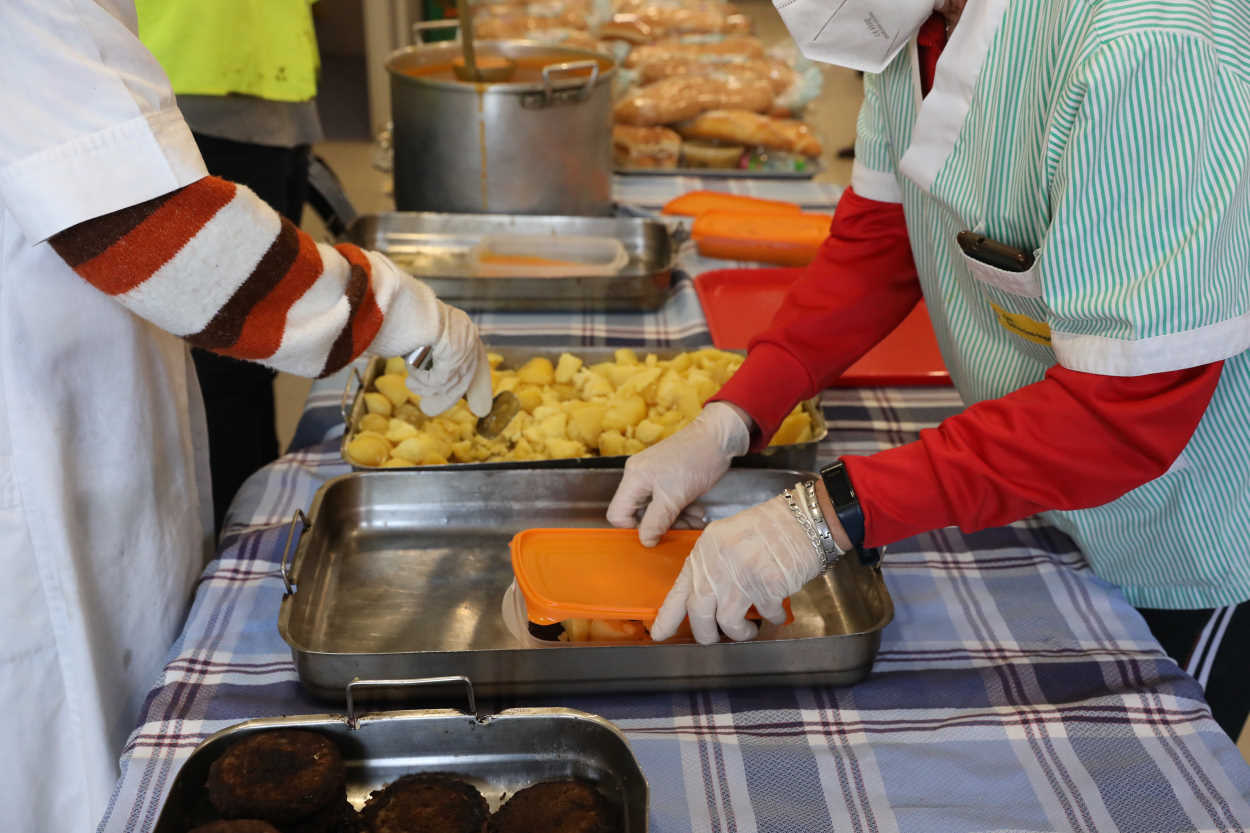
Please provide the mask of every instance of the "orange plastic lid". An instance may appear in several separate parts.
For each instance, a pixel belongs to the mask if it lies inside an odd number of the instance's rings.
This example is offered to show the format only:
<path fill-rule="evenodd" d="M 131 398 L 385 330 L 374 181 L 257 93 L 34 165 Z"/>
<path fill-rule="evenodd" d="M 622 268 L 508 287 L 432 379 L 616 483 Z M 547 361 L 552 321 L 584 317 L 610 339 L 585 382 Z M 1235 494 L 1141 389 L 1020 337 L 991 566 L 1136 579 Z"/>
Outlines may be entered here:
<path fill-rule="evenodd" d="M 520 531 L 509 543 L 517 585 L 525 598 L 527 619 L 537 624 L 547 625 L 574 618 L 634 620 L 652 623 L 702 530 L 669 530 L 655 547 L 643 547 L 635 529 L 584 529 L 538 528 Z M 788 598 L 784 603 L 788 622 L 793 621 Z M 747 617 L 758 617 L 752 607 Z"/>
<path fill-rule="evenodd" d="M 570 618 L 653 620 L 701 532 L 697 530 L 671 530 L 652 548 L 642 546 L 634 529 L 538 529 L 521 530 L 511 541 L 512 562 L 518 586 L 525 598 L 527 617 L 536 624 L 552 624 Z"/>

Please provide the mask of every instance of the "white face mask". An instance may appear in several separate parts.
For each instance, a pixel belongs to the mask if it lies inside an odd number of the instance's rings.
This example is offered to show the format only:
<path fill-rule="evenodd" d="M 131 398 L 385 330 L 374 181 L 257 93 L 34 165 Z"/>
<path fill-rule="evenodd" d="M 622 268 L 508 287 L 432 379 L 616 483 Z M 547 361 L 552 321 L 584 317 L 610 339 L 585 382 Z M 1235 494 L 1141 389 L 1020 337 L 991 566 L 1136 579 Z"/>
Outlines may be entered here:
<path fill-rule="evenodd" d="M 935 9 L 943 6 L 943 0 L 814 0 L 772 0 L 803 55 L 814 61 L 838 65 L 873 73 L 881 72 L 919 30 Z"/>

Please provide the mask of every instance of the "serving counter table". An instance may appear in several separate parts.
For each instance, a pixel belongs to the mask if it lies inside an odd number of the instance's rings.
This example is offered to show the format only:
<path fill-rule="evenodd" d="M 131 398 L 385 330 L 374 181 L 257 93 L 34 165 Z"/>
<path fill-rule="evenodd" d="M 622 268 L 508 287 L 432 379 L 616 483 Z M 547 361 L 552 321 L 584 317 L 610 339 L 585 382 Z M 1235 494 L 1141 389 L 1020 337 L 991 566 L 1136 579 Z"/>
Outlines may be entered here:
<path fill-rule="evenodd" d="M 1069 539 L 1037 519 L 970 535 L 948 528 L 890 546 L 884 574 L 896 608 L 869 679 L 849 689 L 794 687 L 546 698 L 526 704 L 570 706 L 604 716 L 624 730 L 650 784 L 650 829 L 655 833 L 778 831 L 784 833 L 916 831 L 1234 831 L 1250 829 L 1250 768 L 1210 717 L 1198 686 L 1164 655 L 1139 616 L 1113 587 L 1095 577 Z M 100 829 L 109 833 L 151 830 L 179 766 L 206 735 L 248 718 L 335 710 L 303 692 L 275 620 L 284 585 L 278 571 L 289 520 L 327 479 L 348 471 L 339 456 L 339 401 L 346 374 L 316 384 L 289 453 L 251 478 L 234 500 L 218 556 L 204 572 L 187 623 L 124 751 L 122 777 Z M 709 338 L 692 284 L 681 279 L 663 308 L 650 314 L 489 314 L 477 318 L 490 342 L 515 345 L 705 346 Z M 961 407 L 950 388 L 828 390 L 822 404 L 832 432 L 821 448 L 822 462 L 842 453 L 866 453 L 907 441 Z M 837 191 L 808 183 L 730 181 L 733 190 L 828 208 Z M 618 200 L 644 212 L 699 182 L 631 177 L 618 185 Z M 686 275 L 727 265 L 686 254 L 680 260 Z M 515 704 L 498 698 L 486 704 L 491 711 Z"/>

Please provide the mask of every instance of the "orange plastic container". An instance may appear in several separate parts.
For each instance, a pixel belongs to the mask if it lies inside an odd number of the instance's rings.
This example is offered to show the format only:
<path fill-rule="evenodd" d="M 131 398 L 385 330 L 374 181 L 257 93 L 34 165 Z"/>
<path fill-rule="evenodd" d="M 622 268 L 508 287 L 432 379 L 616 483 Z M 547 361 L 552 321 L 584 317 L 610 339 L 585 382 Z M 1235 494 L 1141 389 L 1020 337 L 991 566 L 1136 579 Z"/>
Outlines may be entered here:
<path fill-rule="evenodd" d="M 657 546 L 648 549 L 639 542 L 636 529 L 544 529 L 540 528 L 520 531 L 510 542 L 512 561 L 517 584 L 525 599 L 527 618 L 538 624 L 552 624 L 571 618 L 623 619 L 652 622 L 701 532 L 697 530 L 673 530 L 665 534 Z"/>
<path fill-rule="evenodd" d="M 654 548 L 643 547 L 635 529 L 590 529 L 538 528 L 520 531 L 511 540 L 510 547 L 516 583 L 525 600 L 528 620 L 545 626 L 573 618 L 637 620 L 650 626 L 701 532 L 697 530 L 669 530 Z M 788 599 L 786 603 L 787 622 L 792 620 Z M 747 617 L 758 618 L 753 607 Z"/>

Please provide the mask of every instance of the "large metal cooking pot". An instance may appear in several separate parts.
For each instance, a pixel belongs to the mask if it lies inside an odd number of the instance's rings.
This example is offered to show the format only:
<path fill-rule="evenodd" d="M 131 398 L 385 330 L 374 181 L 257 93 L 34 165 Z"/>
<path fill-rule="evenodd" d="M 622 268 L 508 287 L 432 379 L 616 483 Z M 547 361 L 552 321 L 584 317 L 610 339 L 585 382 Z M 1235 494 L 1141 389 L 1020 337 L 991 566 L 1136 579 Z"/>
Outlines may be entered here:
<path fill-rule="evenodd" d="M 489 41 L 477 43 L 478 56 L 504 56 L 518 63 L 515 79 L 507 83 L 479 84 L 457 81 L 449 68 L 462 49 L 458 41 L 411 46 L 392 53 L 386 64 L 391 80 L 396 208 L 400 210 L 452 212 L 590 215 L 611 213 L 611 86 L 616 64 L 608 55 L 523 41 Z"/>

